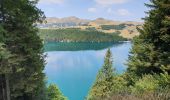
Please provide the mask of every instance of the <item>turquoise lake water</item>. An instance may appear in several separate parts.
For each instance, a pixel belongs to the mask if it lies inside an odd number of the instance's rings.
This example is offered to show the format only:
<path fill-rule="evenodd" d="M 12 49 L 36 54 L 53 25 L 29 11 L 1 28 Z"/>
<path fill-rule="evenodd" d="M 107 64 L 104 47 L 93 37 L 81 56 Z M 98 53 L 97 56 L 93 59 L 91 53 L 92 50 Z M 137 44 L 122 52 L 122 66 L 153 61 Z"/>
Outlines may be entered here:
<path fill-rule="evenodd" d="M 57 84 L 64 95 L 68 97 L 69 100 L 83 100 L 87 96 L 88 92 L 94 81 L 97 73 L 98 71 L 102 66 L 107 48 L 110 48 L 112 52 L 113 56 L 113 61 L 114 59 L 113 65 L 118 73 L 121 73 L 125 71 L 127 67 L 125 64 L 128 58 L 129 52 L 131 47 L 131 43 L 130 42 L 126 43 L 79 43 L 62 43 L 50 42 L 45 44 L 45 54 L 47 54 L 46 61 L 46 65 L 45 72 L 48 78 L 48 83 L 53 83 Z"/>

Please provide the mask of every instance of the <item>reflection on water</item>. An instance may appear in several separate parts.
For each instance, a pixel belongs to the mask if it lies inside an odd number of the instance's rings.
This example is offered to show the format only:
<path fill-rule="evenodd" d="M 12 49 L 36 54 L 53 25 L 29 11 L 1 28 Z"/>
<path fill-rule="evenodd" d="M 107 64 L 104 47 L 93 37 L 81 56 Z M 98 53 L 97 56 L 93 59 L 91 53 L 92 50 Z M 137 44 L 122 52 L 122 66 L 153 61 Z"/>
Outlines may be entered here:
<path fill-rule="evenodd" d="M 72 45 L 68 47 L 68 51 L 66 46 L 63 47 L 61 44 L 61 46 L 57 43 L 56 42 L 57 47 L 52 47 L 52 49 L 48 49 L 46 53 L 47 55 L 46 61 L 47 63 L 45 71 L 48 77 L 48 82 L 51 83 L 56 83 L 60 88 L 64 95 L 68 97 L 69 99 L 70 100 L 84 100 L 84 99 L 87 94 L 90 87 L 95 79 L 96 75 L 98 71 L 101 67 L 103 63 L 104 59 L 104 56 L 108 47 L 110 47 L 113 54 L 114 62 L 113 66 L 118 70 L 116 71 L 120 73 L 126 70 L 126 66 L 123 64 L 127 62 L 126 61 L 128 57 L 128 53 L 131 46 L 131 43 L 116 44 L 108 44 L 104 50 L 105 45 L 101 47 L 101 44 L 97 49 L 97 45 L 96 44 L 95 50 L 91 45 L 88 51 L 87 45 L 82 47 L 77 47 L 79 46 L 75 44 L 73 44 L 77 46 L 72 47 Z M 82 51 L 76 51 L 77 48 Z M 49 45 L 55 45 L 55 43 L 53 43 Z M 51 47 L 47 45 L 46 47 L 50 48 Z M 63 44 L 66 45 L 68 44 Z M 59 51 L 62 50 L 64 51 Z"/>
<path fill-rule="evenodd" d="M 93 42 L 95 43 L 89 42 L 85 42 L 87 43 L 81 42 L 74 43 L 70 42 L 72 43 L 62 42 L 46 42 L 44 48 L 45 52 L 50 51 L 73 51 L 88 50 L 100 50 L 114 46 L 118 46 L 124 43 L 113 43 L 109 42 L 103 43 Z"/>

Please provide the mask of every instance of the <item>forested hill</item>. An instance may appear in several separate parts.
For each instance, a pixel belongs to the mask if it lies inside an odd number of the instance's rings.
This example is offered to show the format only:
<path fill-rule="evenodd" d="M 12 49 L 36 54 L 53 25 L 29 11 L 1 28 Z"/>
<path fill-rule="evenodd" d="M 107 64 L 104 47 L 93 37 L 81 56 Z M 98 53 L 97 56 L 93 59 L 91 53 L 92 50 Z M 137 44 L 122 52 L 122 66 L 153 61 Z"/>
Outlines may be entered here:
<path fill-rule="evenodd" d="M 78 18 L 74 16 L 70 16 L 72 17 L 59 18 L 51 17 L 46 18 L 46 19 L 45 23 L 38 24 L 38 27 L 41 28 L 51 29 L 68 28 L 79 28 L 83 30 L 84 29 L 89 28 L 93 28 L 99 31 L 101 31 L 107 33 L 112 33 L 118 31 L 121 33 L 119 34 L 125 38 L 131 39 L 135 36 L 140 34 L 139 33 L 136 28 L 137 27 L 141 27 L 143 23 L 142 22 L 126 21 L 118 21 L 110 20 L 102 18 L 99 18 L 92 20 Z"/>
<path fill-rule="evenodd" d="M 69 28 L 65 29 L 41 29 L 39 33 L 40 37 L 45 41 L 50 42 L 48 41 L 63 42 L 114 42 L 125 41 L 128 40 L 118 35 L 118 33 L 114 32 L 116 33 L 107 34 L 109 33 L 100 32 L 96 30 L 83 30 L 75 28 Z"/>

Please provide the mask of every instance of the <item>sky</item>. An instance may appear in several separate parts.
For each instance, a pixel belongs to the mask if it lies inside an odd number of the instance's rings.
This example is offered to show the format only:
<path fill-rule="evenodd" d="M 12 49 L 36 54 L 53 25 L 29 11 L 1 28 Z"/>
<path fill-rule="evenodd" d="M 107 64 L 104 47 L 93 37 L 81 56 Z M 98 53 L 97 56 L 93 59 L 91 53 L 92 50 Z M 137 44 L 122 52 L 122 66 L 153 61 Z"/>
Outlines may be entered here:
<path fill-rule="evenodd" d="M 74 16 L 85 19 L 90 19 L 92 20 L 98 18 L 104 18 L 112 20 L 121 21 L 142 21 L 141 18 L 143 18 L 147 15 L 144 12 L 148 10 L 148 8 L 143 4 L 149 2 L 149 0 L 39 0 L 39 2 L 37 6 L 45 13 L 46 17 L 55 17 L 60 18 Z"/>

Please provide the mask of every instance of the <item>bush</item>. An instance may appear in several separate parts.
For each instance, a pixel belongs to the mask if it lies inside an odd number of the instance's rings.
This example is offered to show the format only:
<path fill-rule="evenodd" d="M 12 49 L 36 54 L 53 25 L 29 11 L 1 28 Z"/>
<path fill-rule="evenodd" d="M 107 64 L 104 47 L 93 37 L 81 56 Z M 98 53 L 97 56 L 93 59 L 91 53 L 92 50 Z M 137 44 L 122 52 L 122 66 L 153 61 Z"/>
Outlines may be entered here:
<path fill-rule="evenodd" d="M 157 75 L 157 78 L 159 82 L 160 87 L 163 88 L 170 88 L 170 76 L 166 71 L 165 73 L 161 73 L 158 77 Z"/>
<path fill-rule="evenodd" d="M 127 85 L 128 82 L 125 80 L 123 75 L 119 76 L 117 76 L 113 77 L 113 81 L 112 90 L 112 94 L 129 94 L 130 92 L 130 90 L 128 86 Z"/>
<path fill-rule="evenodd" d="M 95 83 L 91 89 L 87 98 L 87 100 L 103 100 L 105 98 L 109 97 L 111 93 L 110 89 L 107 87 L 112 84 L 111 83 L 105 80 L 101 80 L 100 82 Z"/>
<path fill-rule="evenodd" d="M 157 90 L 159 86 L 159 81 L 157 79 L 156 80 L 154 76 L 150 75 L 145 75 L 140 79 L 138 80 L 132 88 L 132 93 L 135 94 L 139 95 L 143 93 L 153 92 Z"/>

